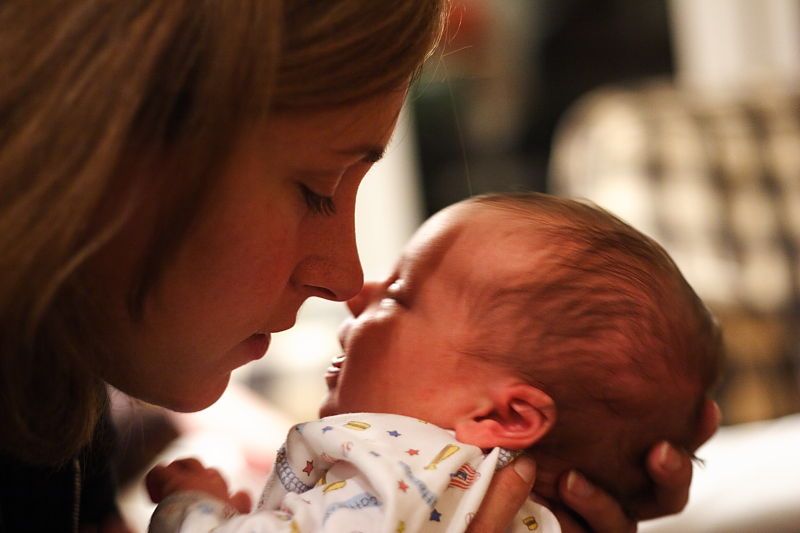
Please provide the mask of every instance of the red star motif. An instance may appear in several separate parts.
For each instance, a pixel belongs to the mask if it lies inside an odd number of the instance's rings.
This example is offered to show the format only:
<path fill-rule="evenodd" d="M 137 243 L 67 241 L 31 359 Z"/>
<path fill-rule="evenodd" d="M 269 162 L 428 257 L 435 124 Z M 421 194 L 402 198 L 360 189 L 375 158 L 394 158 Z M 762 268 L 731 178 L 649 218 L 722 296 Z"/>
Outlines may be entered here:
<path fill-rule="evenodd" d="M 419 454 L 419 450 L 415 449 L 410 449 L 405 452 L 406 453 L 411 456 L 414 456 Z"/>
<path fill-rule="evenodd" d="M 302 471 L 308 475 L 312 472 L 314 468 L 313 465 L 313 461 L 306 461 L 306 465 L 304 469 Z"/>
<path fill-rule="evenodd" d="M 398 488 L 405 493 L 409 487 L 404 481 L 400 480 L 398 483 Z"/>

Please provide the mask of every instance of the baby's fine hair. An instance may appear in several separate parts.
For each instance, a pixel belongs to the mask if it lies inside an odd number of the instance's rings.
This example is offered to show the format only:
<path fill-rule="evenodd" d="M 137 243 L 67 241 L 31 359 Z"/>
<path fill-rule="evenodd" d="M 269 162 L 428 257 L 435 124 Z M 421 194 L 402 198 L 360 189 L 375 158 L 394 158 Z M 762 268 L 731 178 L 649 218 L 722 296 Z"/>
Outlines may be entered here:
<path fill-rule="evenodd" d="M 647 451 L 658 441 L 667 440 L 690 451 L 694 449 L 705 399 L 718 377 L 723 355 L 720 332 L 715 320 L 661 246 L 611 214 L 587 202 L 533 193 L 481 196 L 470 202 L 506 212 L 510 219 L 508 238 L 524 253 L 531 251 L 530 269 L 488 291 L 476 309 L 482 323 L 466 352 L 509 365 L 553 398 L 558 416 L 553 430 L 531 449 L 541 468 L 560 470 L 577 469 L 611 492 L 633 517 L 640 504 L 653 497 L 653 488 L 644 468 Z"/>

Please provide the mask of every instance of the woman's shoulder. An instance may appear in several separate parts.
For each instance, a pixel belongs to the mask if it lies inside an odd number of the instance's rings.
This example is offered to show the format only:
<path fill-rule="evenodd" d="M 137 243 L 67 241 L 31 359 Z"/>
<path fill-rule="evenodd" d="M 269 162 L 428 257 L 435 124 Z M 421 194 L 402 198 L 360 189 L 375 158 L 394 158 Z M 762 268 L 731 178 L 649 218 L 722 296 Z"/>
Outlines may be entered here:
<path fill-rule="evenodd" d="M 115 509 L 115 489 L 111 464 L 115 439 L 110 417 L 106 413 L 96 429 L 92 442 L 68 462 L 57 465 L 42 465 L 29 463 L 7 453 L 0 453 L 0 532 L 28 530 L 35 531 L 57 531 L 70 529 L 77 516 L 82 523 L 93 523 Z"/>
<path fill-rule="evenodd" d="M 73 462 L 59 466 L 32 465 L 7 454 L 0 454 L 0 531 L 10 531 L 32 530 L 51 531 L 64 530 L 72 523 L 76 491 L 75 489 L 77 472 Z"/>

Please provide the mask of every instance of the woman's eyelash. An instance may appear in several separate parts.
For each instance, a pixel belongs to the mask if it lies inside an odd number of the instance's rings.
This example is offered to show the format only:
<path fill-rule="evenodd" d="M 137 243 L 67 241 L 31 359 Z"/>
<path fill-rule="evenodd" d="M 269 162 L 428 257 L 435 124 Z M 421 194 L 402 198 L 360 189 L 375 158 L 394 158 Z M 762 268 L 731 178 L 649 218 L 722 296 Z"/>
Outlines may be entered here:
<path fill-rule="evenodd" d="M 300 188 L 306 204 L 313 214 L 320 214 L 328 216 L 332 215 L 336 213 L 336 207 L 333 198 L 327 196 L 319 195 L 303 184 L 300 184 Z"/>

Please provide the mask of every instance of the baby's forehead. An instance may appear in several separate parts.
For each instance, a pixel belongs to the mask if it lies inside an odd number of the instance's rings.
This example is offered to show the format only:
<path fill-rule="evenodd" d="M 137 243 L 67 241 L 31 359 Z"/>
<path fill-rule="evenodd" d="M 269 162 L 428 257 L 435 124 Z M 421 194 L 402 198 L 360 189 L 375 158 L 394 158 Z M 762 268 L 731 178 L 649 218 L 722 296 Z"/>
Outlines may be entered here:
<path fill-rule="evenodd" d="M 532 259 L 532 255 L 544 248 L 542 224 L 533 218 L 519 212 L 499 208 L 478 203 L 465 205 L 454 217 L 454 222 L 459 228 L 459 238 L 453 245 L 470 249 L 476 258 L 486 257 L 497 267 L 508 261 L 493 262 L 493 258 L 505 257 L 509 259 L 522 256 L 527 260 Z"/>
<path fill-rule="evenodd" d="M 407 249 L 406 261 L 419 264 L 425 263 L 430 274 L 441 275 L 455 281 L 460 280 L 469 286 L 498 285 L 527 274 L 545 251 L 543 247 L 537 245 L 535 223 L 516 213 L 511 213 L 486 205 L 466 203 L 453 206 L 432 217 L 415 236 Z"/>
<path fill-rule="evenodd" d="M 467 202 L 454 205 L 434 215 L 422 228 L 420 238 L 425 239 L 434 239 L 441 238 L 446 235 L 454 246 L 475 246 L 477 242 L 484 244 L 493 243 L 500 245 L 511 245 L 509 238 L 519 234 L 520 230 L 525 229 L 530 236 L 535 232 L 535 224 L 527 217 L 517 212 L 508 211 L 497 207 L 476 202 Z"/>

